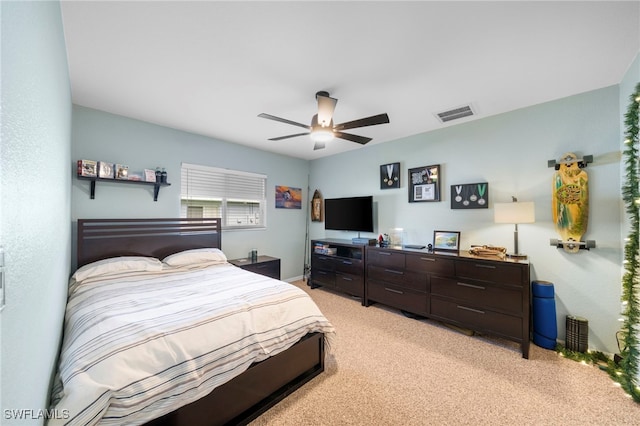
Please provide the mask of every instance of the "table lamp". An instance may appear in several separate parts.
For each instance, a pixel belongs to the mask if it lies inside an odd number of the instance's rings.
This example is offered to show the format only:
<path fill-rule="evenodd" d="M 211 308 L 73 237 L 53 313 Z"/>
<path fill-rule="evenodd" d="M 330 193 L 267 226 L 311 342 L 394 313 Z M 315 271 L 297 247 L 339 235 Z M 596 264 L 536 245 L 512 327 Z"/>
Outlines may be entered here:
<path fill-rule="evenodd" d="M 515 225 L 514 236 L 514 253 L 507 254 L 508 257 L 516 259 L 526 259 L 527 255 L 519 253 L 518 246 L 518 224 L 535 222 L 535 208 L 533 202 L 518 202 L 516 198 L 512 197 L 514 202 L 508 203 L 494 203 L 494 223 L 509 223 Z"/>

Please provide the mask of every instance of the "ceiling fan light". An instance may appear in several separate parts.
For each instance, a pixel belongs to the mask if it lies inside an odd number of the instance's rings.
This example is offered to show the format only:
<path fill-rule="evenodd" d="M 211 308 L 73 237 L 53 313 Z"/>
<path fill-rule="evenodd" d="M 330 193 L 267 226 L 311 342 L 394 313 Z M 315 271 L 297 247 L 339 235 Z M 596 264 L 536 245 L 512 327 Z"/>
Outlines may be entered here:
<path fill-rule="evenodd" d="M 328 128 L 318 128 L 313 130 L 310 134 L 311 139 L 315 142 L 328 142 L 334 139 L 334 135 L 332 130 Z"/>

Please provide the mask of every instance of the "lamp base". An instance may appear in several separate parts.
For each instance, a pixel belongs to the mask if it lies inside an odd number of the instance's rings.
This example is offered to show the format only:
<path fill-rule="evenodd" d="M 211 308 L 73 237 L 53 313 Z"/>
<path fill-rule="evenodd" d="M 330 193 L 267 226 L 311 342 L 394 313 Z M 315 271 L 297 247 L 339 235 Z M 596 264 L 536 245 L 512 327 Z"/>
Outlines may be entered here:
<path fill-rule="evenodd" d="M 528 258 L 529 257 L 525 254 L 517 253 L 507 253 L 506 256 L 507 258 L 519 260 L 523 260 Z"/>

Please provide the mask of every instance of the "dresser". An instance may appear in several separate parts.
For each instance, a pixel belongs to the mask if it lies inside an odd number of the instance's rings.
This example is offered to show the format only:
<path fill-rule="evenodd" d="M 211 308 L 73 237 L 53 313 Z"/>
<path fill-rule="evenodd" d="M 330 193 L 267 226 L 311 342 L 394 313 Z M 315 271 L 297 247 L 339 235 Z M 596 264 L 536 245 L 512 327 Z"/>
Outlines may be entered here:
<path fill-rule="evenodd" d="M 350 240 L 338 239 L 311 240 L 311 272 L 309 284 L 312 288 L 325 287 L 354 296 L 359 297 L 364 305 L 365 259 L 365 245 L 353 244 Z"/>
<path fill-rule="evenodd" d="M 530 274 L 528 262 L 475 257 L 467 254 L 431 253 L 426 251 L 394 248 L 366 247 L 366 278 L 364 302 L 365 307 L 376 302 L 397 308 L 409 313 L 427 317 L 484 334 L 489 334 L 520 343 L 524 359 L 529 357 L 530 325 Z"/>

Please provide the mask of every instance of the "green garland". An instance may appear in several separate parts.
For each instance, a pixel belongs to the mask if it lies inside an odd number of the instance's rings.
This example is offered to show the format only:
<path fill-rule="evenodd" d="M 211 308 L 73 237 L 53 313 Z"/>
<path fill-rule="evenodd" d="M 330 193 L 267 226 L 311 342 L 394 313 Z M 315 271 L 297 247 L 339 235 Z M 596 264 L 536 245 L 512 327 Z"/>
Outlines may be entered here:
<path fill-rule="evenodd" d="M 600 367 L 608 370 L 613 362 L 607 355 L 602 352 L 598 351 L 579 352 L 568 349 L 560 344 L 556 344 L 556 352 L 563 357 L 569 359 L 579 362 L 596 365 Z"/>
<path fill-rule="evenodd" d="M 617 364 L 612 364 L 608 370 L 610 375 L 636 402 L 640 402 L 640 389 L 637 384 L 639 355 L 638 336 L 640 324 L 640 308 L 638 298 L 640 262 L 639 258 L 640 222 L 640 183 L 638 167 L 638 148 L 640 88 L 639 82 L 630 98 L 630 103 L 625 118 L 625 146 L 624 153 L 626 168 L 626 182 L 622 188 L 622 193 L 630 223 L 630 232 L 625 244 L 624 257 L 624 272 L 622 282 L 623 321 L 621 331 L 621 361 Z"/>

